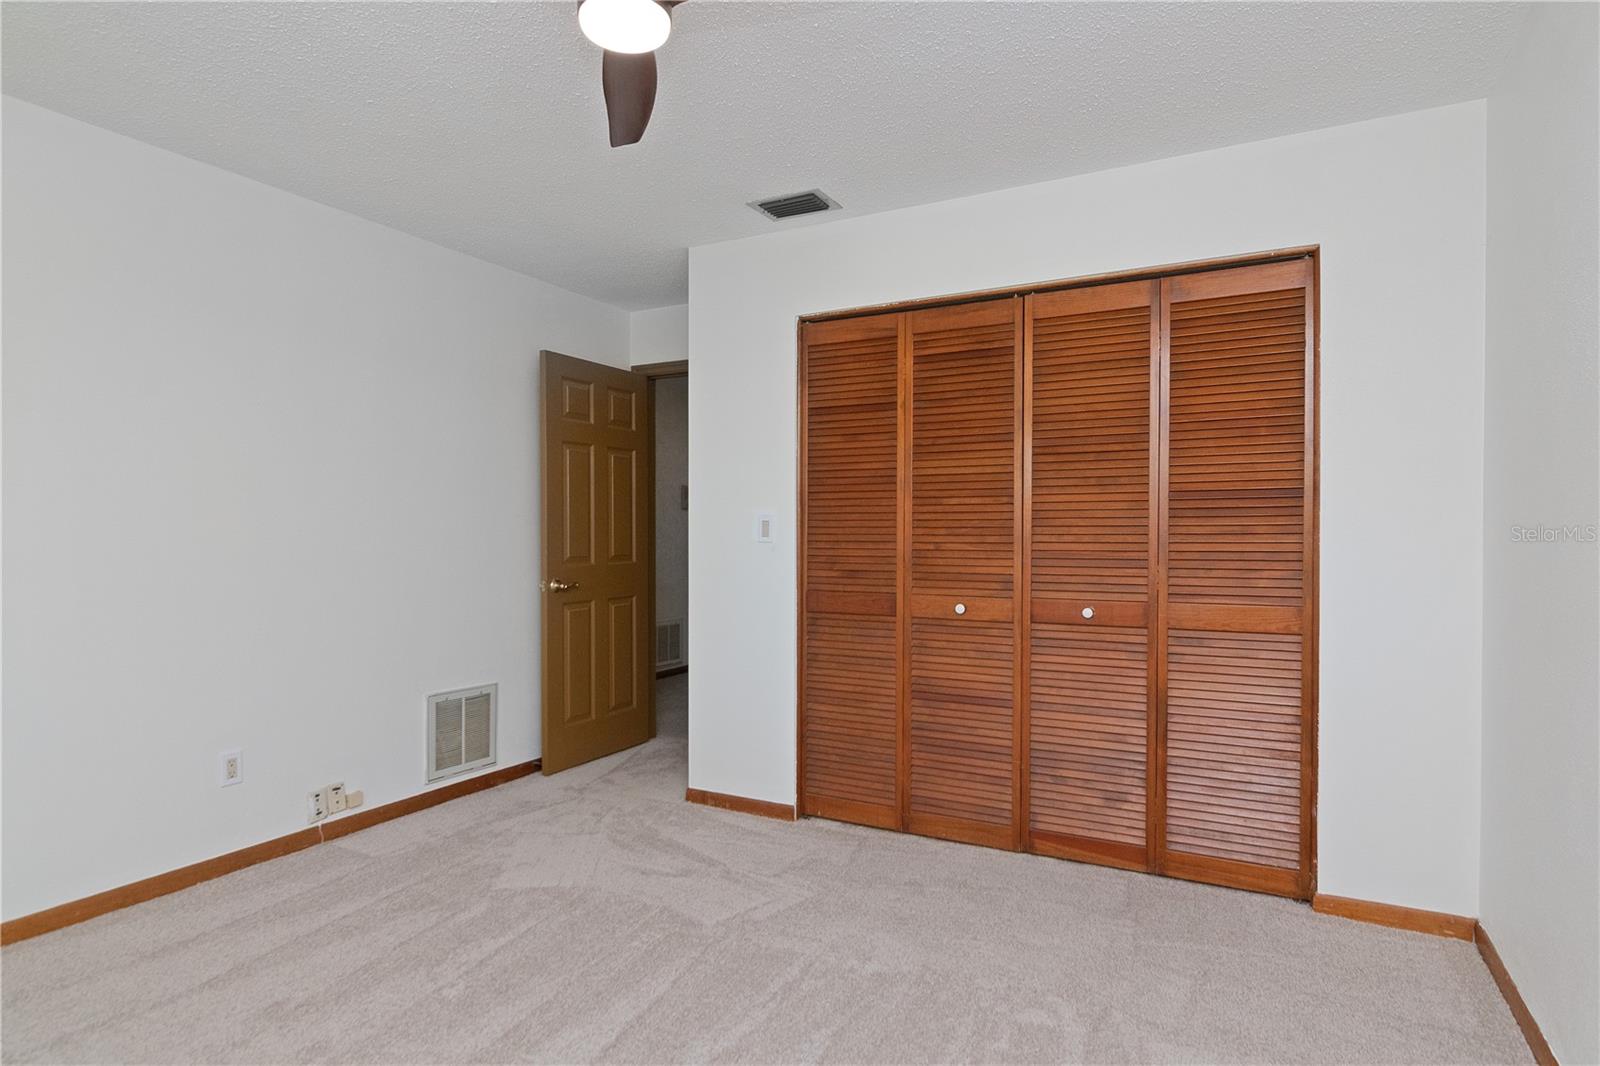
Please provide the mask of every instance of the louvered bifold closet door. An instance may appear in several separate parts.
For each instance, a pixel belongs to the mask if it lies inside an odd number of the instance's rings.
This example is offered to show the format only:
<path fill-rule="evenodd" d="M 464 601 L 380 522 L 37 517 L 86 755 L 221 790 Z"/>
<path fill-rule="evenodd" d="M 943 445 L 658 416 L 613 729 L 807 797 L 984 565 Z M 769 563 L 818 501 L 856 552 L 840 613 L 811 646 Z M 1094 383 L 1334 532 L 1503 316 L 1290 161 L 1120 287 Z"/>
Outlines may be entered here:
<path fill-rule="evenodd" d="M 1163 284 L 1169 422 L 1166 465 L 1165 714 L 1165 818 L 1161 868 L 1174 875 L 1288 895 L 1307 896 L 1312 886 L 1312 772 L 1314 761 L 1315 532 L 1312 273 L 1308 260 L 1173 277 Z"/>
<path fill-rule="evenodd" d="M 1156 316 L 1159 282 L 1140 281 L 1036 295 L 1029 299 L 1029 392 L 1031 403 L 1030 577 L 1031 581 L 1028 740 L 1029 840 L 1034 851 L 1140 869 L 1149 868 L 1147 823 L 1153 686 L 1149 628 L 1155 602 L 1154 465 L 1152 364 L 1159 337 Z"/>
<path fill-rule="evenodd" d="M 804 554 L 802 558 L 802 735 L 800 739 L 800 811 L 885 828 L 900 825 L 898 680 L 902 634 L 899 618 L 899 360 L 901 315 L 887 315 L 805 325 L 802 370 L 802 511 Z"/>
<path fill-rule="evenodd" d="M 1005 299 L 914 312 L 907 315 L 911 352 L 911 506 L 907 828 L 914 832 L 1000 847 L 1018 847 L 1017 722 L 1019 509 L 1021 460 L 1021 299 Z"/>

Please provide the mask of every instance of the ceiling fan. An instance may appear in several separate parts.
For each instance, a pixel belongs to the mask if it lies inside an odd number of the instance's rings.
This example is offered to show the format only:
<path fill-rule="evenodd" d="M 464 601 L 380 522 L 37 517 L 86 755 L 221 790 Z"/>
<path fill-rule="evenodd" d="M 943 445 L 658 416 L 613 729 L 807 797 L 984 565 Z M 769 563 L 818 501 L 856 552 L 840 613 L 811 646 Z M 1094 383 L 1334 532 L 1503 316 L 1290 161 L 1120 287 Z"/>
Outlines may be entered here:
<path fill-rule="evenodd" d="M 585 36 L 603 49 L 602 80 L 612 148 L 635 143 L 641 139 L 651 115 L 657 88 L 657 71 L 654 51 L 667 41 L 671 28 L 671 9 L 684 0 L 578 0 L 578 22 Z"/>

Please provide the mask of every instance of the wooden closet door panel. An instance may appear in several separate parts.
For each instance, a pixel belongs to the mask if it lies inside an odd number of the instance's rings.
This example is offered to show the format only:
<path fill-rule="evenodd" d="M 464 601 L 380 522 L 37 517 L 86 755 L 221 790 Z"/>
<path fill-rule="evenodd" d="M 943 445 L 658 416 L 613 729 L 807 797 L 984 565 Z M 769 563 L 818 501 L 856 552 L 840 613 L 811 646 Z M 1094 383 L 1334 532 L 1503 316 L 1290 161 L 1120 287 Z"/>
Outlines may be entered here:
<path fill-rule="evenodd" d="M 908 706 L 907 827 L 915 832 L 995 846 L 1015 847 L 1017 791 L 1017 595 L 1021 355 L 1018 322 L 1020 302 L 1012 299 L 915 312 L 907 315 L 911 365 L 911 453 L 909 695 Z"/>
<path fill-rule="evenodd" d="M 1172 874 L 1292 895 L 1307 895 L 1312 884 L 1311 779 L 1314 756 L 1313 602 L 1315 578 L 1313 294 L 1310 263 L 1304 260 L 1168 279 L 1163 288 L 1169 419 L 1167 451 L 1166 538 L 1165 869 Z"/>
<path fill-rule="evenodd" d="M 1144 869 L 1149 865 L 1147 824 L 1153 683 L 1148 632 L 1155 594 L 1154 478 L 1152 363 L 1159 338 L 1156 315 L 1159 282 L 1130 282 L 1033 296 L 1029 303 L 1031 636 L 1028 723 L 1029 840 L 1036 851 Z"/>
<path fill-rule="evenodd" d="M 902 637 L 899 604 L 899 361 L 901 315 L 889 315 L 806 325 L 804 332 L 801 508 L 804 533 L 800 785 L 801 812 L 886 827 L 899 825 L 898 760 L 899 649 Z"/>

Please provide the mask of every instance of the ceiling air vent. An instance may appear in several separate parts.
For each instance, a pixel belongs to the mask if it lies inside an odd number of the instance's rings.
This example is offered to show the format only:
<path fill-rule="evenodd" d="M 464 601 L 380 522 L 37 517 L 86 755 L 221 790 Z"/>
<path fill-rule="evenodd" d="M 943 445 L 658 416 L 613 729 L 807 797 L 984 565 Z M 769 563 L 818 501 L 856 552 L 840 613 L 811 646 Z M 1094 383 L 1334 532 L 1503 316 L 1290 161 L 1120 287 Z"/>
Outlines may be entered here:
<path fill-rule="evenodd" d="M 497 684 L 433 695 L 428 698 L 427 781 L 432 781 L 493 764 L 496 760 L 495 752 Z"/>
<path fill-rule="evenodd" d="M 804 192 L 751 203 L 751 206 L 771 219 L 780 221 L 796 216 L 825 211 L 838 208 L 839 204 L 827 197 L 818 190 Z"/>

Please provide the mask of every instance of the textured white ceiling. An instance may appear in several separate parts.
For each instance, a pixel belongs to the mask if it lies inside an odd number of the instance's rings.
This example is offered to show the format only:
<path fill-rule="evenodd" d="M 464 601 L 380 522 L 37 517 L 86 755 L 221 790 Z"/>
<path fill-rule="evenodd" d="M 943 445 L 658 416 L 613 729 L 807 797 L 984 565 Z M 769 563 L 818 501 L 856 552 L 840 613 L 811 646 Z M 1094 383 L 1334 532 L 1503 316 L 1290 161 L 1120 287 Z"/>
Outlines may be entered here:
<path fill-rule="evenodd" d="M 687 247 L 815 221 L 768 222 L 744 205 L 755 199 L 819 186 L 855 215 L 1485 96 L 1525 14 L 1511 4 L 746 2 L 693 0 L 675 10 L 673 36 L 660 53 L 661 85 L 654 119 L 641 145 L 607 147 L 597 52 L 577 31 L 574 3 L 11 3 L 0 11 L 5 92 L 630 309 L 684 301 Z"/>

